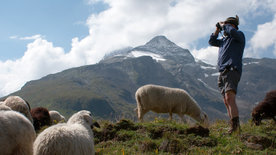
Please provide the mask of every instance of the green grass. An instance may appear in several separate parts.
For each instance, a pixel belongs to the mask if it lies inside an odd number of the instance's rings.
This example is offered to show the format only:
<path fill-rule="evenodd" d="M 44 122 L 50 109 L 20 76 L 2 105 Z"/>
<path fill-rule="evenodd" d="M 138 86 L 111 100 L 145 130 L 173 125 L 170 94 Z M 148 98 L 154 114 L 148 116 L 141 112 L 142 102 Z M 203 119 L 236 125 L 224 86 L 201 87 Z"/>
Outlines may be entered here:
<path fill-rule="evenodd" d="M 189 125 L 173 121 L 169 121 L 162 119 L 155 119 L 153 122 L 135 123 L 129 120 L 124 120 L 114 123 L 107 121 L 100 122 L 102 128 L 98 129 L 94 129 L 95 145 L 96 154 L 159 154 L 163 155 L 170 154 L 199 154 L 203 155 L 208 154 L 276 154 L 276 124 L 272 121 L 266 121 L 260 126 L 256 126 L 248 122 L 241 124 L 241 130 L 240 134 L 236 133 L 229 135 L 227 134 L 228 123 L 225 121 L 216 121 L 209 126 L 209 135 L 204 137 L 194 134 L 188 134 Z"/>

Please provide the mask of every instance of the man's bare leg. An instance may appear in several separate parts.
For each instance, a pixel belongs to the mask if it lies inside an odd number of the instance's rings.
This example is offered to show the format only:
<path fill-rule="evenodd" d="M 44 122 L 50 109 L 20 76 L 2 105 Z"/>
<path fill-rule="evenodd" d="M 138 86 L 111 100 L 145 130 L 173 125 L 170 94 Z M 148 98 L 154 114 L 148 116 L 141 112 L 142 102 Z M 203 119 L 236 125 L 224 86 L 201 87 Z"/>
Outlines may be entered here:
<path fill-rule="evenodd" d="M 226 101 L 225 97 L 223 98 L 224 102 L 225 106 L 226 106 L 228 115 L 231 120 L 232 117 L 230 111 L 229 106 Z"/>
<path fill-rule="evenodd" d="M 240 131 L 240 127 L 239 118 L 238 108 L 236 104 L 236 95 L 234 91 L 227 91 L 225 95 L 225 100 L 227 105 L 228 105 L 230 116 L 231 114 L 230 120 L 231 128 L 230 126 L 229 134 L 231 134 L 236 131 Z"/>
<path fill-rule="evenodd" d="M 230 119 L 231 119 L 235 117 L 239 117 L 238 106 L 237 108 L 236 101 L 236 95 L 234 91 L 227 91 L 225 95 L 225 99 L 226 103 L 228 106 L 228 108 L 227 108 L 229 111 L 230 115 Z"/>

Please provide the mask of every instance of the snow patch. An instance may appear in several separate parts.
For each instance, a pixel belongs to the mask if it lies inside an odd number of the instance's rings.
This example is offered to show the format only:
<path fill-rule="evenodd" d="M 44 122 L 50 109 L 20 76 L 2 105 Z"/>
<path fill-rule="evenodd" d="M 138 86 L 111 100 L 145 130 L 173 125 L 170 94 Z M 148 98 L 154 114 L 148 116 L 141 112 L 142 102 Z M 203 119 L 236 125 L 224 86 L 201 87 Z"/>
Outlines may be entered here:
<path fill-rule="evenodd" d="M 127 57 L 136 57 L 147 56 L 151 56 L 154 60 L 159 61 L 166 61 L 166 59 L 165 59 L 160 55 L 145 51 L 133 51 L 127 55 L 129 56 Z"/>
<path fill-rule="evenodd" d="M 218 72 L 216 73 L 211 74 L 211 76 L 219 76 L 221 74 Z"/>
<path fill-rule="evenodd" d="M 200 66 L 202 70 L 203 69 L 216 69 L 216 67 L 214 66 Z"/>
<path fill-rule="evenodd" d="M 207 84 L 201 79 L 196 79 L 199 81 L 207 88 L 215 92 L 219 92 L 219 91 L 211 87 Z"/>
<path fill-rule="evenodd" d="M 243 65 L 258 64 L 261 62 L 250 62 L 248 63 L 243 63 Z"/>

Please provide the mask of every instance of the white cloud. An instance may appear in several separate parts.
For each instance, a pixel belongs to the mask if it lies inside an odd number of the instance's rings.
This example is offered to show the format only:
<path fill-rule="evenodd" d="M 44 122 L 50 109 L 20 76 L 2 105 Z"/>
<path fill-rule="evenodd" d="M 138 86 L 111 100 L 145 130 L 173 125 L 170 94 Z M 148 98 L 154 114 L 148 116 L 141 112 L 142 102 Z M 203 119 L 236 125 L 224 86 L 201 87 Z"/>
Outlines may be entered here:
<path fill-rule="evenodd" d="M 18 39 L 23 40 L 35 40 L 41 38 L 42 38 L 42 36 L 38 34 L 36 35 L 24 37 L 21 37 Z"/>
<path fill-rule="evenodd" d="M 14 61 L 9 60 L 4 62 L 0 62 L 0 86 L 1 84 L 0 91 L 0 96 L 6 95 L 19 89 L 28 81 L 40 78 L 48 74 L 55 73 L 68 68 L 78 65 L 82 65 L 84 64 L 81 60 L 76 60 L 76 58 L 65 53 L 63 49 L 59 47 L 54 47 L 52 43 L 45 40 L 41 38 L 36 38 L 32 43 L 28 44 L 27 49 L 23 57 Z"/>
<path fill-rule="evenodd" d="M 266 5 L 256 0 L 244 0 L 241 4 L 239 0 L 226 1 L 216 0 L 157 0 L 86 0 L 87 3 L 92 5 L 101 1 L 110 6 L 102 12 L 93 14 L 87 19 L 86 23 L 89 29 L 89 35 L 82 39 L 76 38 L 72 39 L 72 49 L 67 53 L 60 47 L 54 47 L 52 43 L 44 39 L 41 35 L 37 35 L 26 37 L 11 36 L 10 39 L 30 39 L 34 41 L 28 44 L 26 52 L 22 58 L 12 61 L 0 62 L 0 96 L 10 93 L 19 89 L 23 86 L 25 82 L 36 79 L 51 73 L 55 73 L 71 67 L 97 63 L 105 54 L 113 50 L 128 46 L 136 46 L 144 44 L 156 35 L 164 35 L 177 44 L 185 48 L 191 49 L 197 40 L 210 35 L 214 28 L 216 22 L 224 19 L 229 16 L 240 15 L 241 20 L 241 24 L 245 24 L 242 15 L 246 16 L 254 10 L 257 10 L 261 4 L 263 8 L 274 2 L 267 0 L 267 2 L 271 2 Z M 195 57 L 203 60 L 208 63 L 215 64 L 217 57 L 217 48 L 208 47 L 198 50 L 191 51 Z M 266 27 L 274 28 L 274 21 L 271 25 L 261 26 L 257 29 L 260 30 Z"/>
<path fill-rule="evenodd" d="M 11 39 L 17 39 L 19 37 L 15 35 L 8 37 Z"/>
<path fill-rule="evenodd" d="M 218 49 L 217 47 L 213 47 L 209 46 L 210 47 L 200 49 L 198 50 L 195 49 L 191 51 L 192 54 L 195 58 L 200 60 L 204 62 L 215 66 L 217 64 L 218 54 Z"/>
<path fill-rule="evenodd" d="M 85 0 L 85 1 L 88 5 L 92 5 L 99 2 L 104 1 L 102 0 Z"/>
<path fill-rule="evenodd" d="M 274 20 L 273 18 L 272 21 L 268 21 L 257 26 L 257 30 L 255 30 L 253 35 L 251 38 L 247 38 L 249 39 L 246 51 L 245 52 L 245 56 L 248 57 L 256 57 L 258 58 L 269 55 L 272 56 L 274 53 L 274 57 L 276 57 L 276 42 L 275 44 L 276 38 L 275 36 L 276 32 L 276 1 L 272 0 L 265 0 L 261 1 L 257 0 L 253 0 L 250 6 L 249 7 L 248 12 L 246 15 L 250 20 L 250 17 L 255 20 L 262 19 L 263 21 L 263 15 L 271 14 L 269 15 L 274 16 Z M 255 22 L 253 21 L 249 21 L 253 23 Z"/>
<path fill-rule="evenodd" d="M 274 54 L 276 57 L 276 30 L 276 16 L 275 16 L 273 21 L 269 22 L 266 23 L 258 26 L 257 30 L 254 35 L 251 39 L 249 43 L 250 43 L 250 48 L 248 51 L 247 56 L 252 57 L 258 57 L 262 56 L 262 52 L 271 46 L 274 47 Z"/>
<path fill-rule="evenodd" d="M 11 39 L 27 40 L 35 40 L 43 37 L 39 34 L 37 34 L 32 36 L 20 37 L 16 35 L 12 36 L 8 37 Z"/>

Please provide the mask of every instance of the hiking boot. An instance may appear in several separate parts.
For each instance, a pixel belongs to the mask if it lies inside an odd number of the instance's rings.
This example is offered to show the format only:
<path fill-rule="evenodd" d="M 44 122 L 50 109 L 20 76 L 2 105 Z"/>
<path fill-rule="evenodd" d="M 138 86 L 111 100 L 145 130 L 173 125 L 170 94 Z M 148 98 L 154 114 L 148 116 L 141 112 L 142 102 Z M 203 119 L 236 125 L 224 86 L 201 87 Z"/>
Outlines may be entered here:
<path fill-rule="evenodd" d="M 230 135 L 234 132 L 238 131 L 239 134 L 240 130 L 240 126 L 239 117 L 235 117 L 231 119 L 230 122 L 230 129 L 228 130 L 228 134 L 230 134 Z"/>

